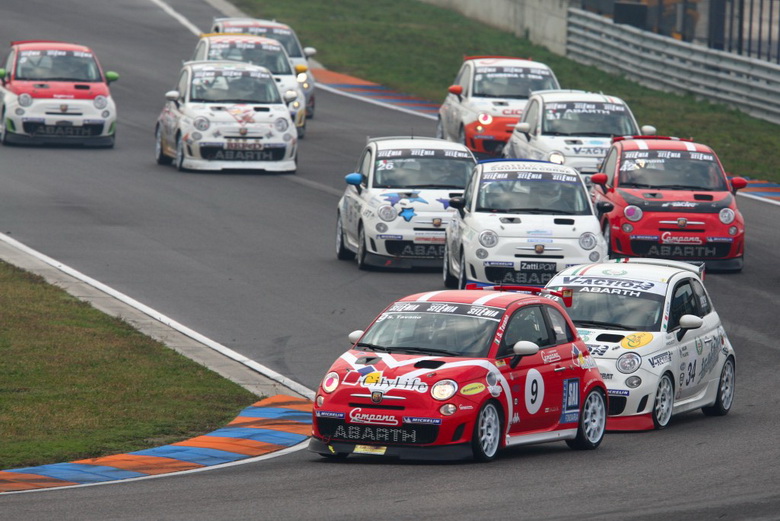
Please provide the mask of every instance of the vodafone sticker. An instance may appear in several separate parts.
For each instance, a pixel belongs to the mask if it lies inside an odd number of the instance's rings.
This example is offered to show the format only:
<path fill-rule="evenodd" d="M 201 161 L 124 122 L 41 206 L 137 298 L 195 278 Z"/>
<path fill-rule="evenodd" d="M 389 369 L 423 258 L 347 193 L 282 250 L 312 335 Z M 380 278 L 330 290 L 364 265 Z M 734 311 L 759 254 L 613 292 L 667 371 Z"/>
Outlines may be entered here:
<path fill-rule="evenodd" d="M 544 395 L 544 382 L 541 373 L 535 369 L 530 369 L 527 375 L 525 387 L 525 403 L 528 413 L 532 415 L 538 412 L 543 401 Z"/>

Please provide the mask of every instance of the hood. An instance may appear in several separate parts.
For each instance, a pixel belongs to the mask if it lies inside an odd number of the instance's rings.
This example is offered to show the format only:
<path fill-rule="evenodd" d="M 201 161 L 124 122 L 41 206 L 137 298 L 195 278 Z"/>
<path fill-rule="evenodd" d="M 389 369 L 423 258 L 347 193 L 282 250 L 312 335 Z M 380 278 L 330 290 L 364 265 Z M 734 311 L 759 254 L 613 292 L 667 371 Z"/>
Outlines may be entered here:
<path fill-rule="evenodd" d="M 594 215 L 554 215 L 532 214 L 494 214 L 480 213 L 474 215 L 474 222 L 477 234 L 486 228 L 494 231 L 502 238 L 510 238 L 527 239 L 532 238 L 553 240 L 554 239 L 578 239 L 582 233 L 590 231 L 595 234 L 601 234 L 598 221 Z"/>
<path fill-rule="evenodd" d="M 721 209 L 735 206 L 735 198 L 730 192 L 724 191 L 715 192 L 682 190 L 659 190 L 631 188 L 618 188 L 618 192 L 623 198 L 627 204 L 639 206 L 644 212 L 707 213 L 718 213 Z"/>
<path fill-rule="evenodd" d="M 520 118 L 528 100 L 524 99 L 482 98 L 475 97 L 471 99 L 473 108 L 476 112 L 483 112 L 488 113 L 495 117 L 501 117 Z"/>
<path fill-rule="evenodd" d="M 611 145 L 611 138 L 607 137 L 602 138 L 594 137 L 560 136 L 543 136 L 546 147 L 563 152 L 566 157 L 579 158 L 604 158 Z"/>
<path fill-rule="evenodd" d="M 653 365 L 653 359 L 648 357 L 660 350 L 667 349 L 666 336 L 674 336 L 674 333 L 625 331 L 593 329 L 577 329 L 587 346 L 592 356 L 597 360 L 604 359 L 615 360 L 625 353 L 634 352 L 643 358 L 643 364 L 646 359 Z"/>
<path fill-rule="evenodd" d="M 272 124 L 279 117 L 290 116 L 287 107 L 282 104 L 266 105 L 268 104 L 248 104 L 220 103 L 202 104 L 189 104 L 186 109 L 187 115 L 193 118 L 204 116 L 213 122 L 236 123 L 240 125 L 244 125 L 258 123 L 265 123 Z"/>
<path fill-rule="evenodd" d="M 417 189 L 394 188 L 390 189 L 377 189 L 373 190 L 372 202 L 377 206 L 384 204 L 390 204 L 398 211 L 400 216 L 409 221 L 415 215 L 421 213 L 441 213 L 449 210 L 449 198 L 463 195 L 463 189 Z"/>
<path fill-rule="evenodd" d="M 110 92 L 107 84 L 100 82 L 77 82 L 55 81 L 14 81 L 5 87 L 17 96 L 26 93 L 37 99 L 60 99 L 64 100 L 73 99 L 93 99 L 99 95 L 110 96 Z"/>

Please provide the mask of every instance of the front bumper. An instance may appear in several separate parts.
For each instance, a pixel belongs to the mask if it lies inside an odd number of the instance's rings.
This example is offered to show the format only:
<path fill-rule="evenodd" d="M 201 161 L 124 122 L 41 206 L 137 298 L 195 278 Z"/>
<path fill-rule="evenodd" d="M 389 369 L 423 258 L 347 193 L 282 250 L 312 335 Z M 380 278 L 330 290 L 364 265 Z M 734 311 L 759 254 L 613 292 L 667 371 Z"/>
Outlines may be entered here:
<path fill-rule="evenodd" d="M 316 437 L 311 437 L 307 450 L 326 456 L 361 454 L 419 460 L 461 460 L 470 459 L 473 455 L 470 443 L 463 443 L 452 445 L 419 447 L 411 446 L 369 446 L 337 441 L 327 442 Z M 374 447 L 373 451 L 364 447 Z"/>
<path fill-rule="evenodd" d="M 473 122 L 465 125 L 464 129 L 467 147 L 479 156 L 500 157 L 504 147 L 509 140 L 516 125 L 519 119 L 515 117 L 494 117 L 492 123 L 488 125 L 483 125 L 478 122 Z"/>
<path fill-rule="evenodd" d="M 5 142 L 15 144 L 47 144 L 109 146 L 114 144 L 116 119 L 112 110 L 100 111 L 91 106 L 91 104 L 68 104 L 68 112 L 55 115 L 50 114 L 51 110 L 38 114 L 33 110 L 25 110 L 25 114 L 17 115 L 9 106 L 3 123 L 5 127 Z"/>
<path fill-rule="evenodd" d="M 296 155 L 297 141 L 294 139 L 287 142 L 269 143 L 264 143 L 256 149 L 250 148 L 251 143 L 247 143 L 245 149 L 229 149 L 227 143 L 218 141 L 214 142 L 196 141 L 185 139 L 185 155 L 182 166 L 187 169 L 196 170 L 243 170 L 248 169 L 275 172 L 296 171 Z"/>

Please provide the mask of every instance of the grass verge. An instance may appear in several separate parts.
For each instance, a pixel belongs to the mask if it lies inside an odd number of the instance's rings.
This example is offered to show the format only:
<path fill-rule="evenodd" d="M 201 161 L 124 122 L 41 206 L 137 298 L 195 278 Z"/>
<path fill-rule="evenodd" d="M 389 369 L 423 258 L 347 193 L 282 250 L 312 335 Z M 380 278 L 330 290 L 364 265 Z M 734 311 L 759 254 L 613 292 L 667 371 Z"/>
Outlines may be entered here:
<path fill-rule="evenodd" d="M 82 459 L 132 451 L 171 443 L 209 432 L 221 427 L 234 418 L 240 410 L 258 400 L 252 393 L 144 335 L 123 321 L 106 315 L 33 274 L 0 261 L 0 383 L 0 470 Z"/>
<path fill-rule="evenodd" d="M 318 48 L 316 59 L 329 69 L 376 82 L 398 91 L 441 102 L 459 69 L 464 55 L 483 55 L 492 54 L 533 58 L 552 67 L 563 87 L 602 92 L 622 98 L 628 102 L 640 123 L 655 125 L 660 134 L 689 137 L 714 147 L 728 173 L 780 182 L 780 149 L 776 145 L 779 130 L 777 125 L 750 117 L 734 109 L 684 96 L 651 90 L 630 81 L 572 61 L 510 34 L 468 19 L 455 12 L 426 4 L 418 0 L 341 0 L 324 2 L 320 0 L 233 0 L 235 5 L 253 17 L 276 19 L 293 27 L 304 45 Z"/>

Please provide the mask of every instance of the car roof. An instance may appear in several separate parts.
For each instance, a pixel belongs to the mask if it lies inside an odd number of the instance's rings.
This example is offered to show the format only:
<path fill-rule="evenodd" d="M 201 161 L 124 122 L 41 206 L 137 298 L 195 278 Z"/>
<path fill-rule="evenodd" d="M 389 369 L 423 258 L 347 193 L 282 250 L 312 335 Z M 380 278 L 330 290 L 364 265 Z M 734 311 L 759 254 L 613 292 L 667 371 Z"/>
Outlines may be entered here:
<path fill-rule="evenodd" d="M 198 61 L 189 61 L 184 63 L 183 66 L 192 68 L 193 69 L 220 69 L 222 68 L 237 69 L 256 70 L 265 72 L 271 74 L 267 68 L 246 62 L 231 60 L 200 60 Z"/>
<path fill-rule="evenodd" d="M 466 56 L 463 61 L 471 61 L 478 66 L 508 66 L 532 68 L 545 69 L 550 69 L 550 67 L 543 63 L 524 58 L 511 57 L 505 56 Z"/>
<path fill-rule="evenodd" d="M 687 140 L 660 138 L 649 136 L 647 137 L 634 137 L 617 141 L 624 151 L 647 150 L 667 150 L 680 151 L 699 152 L 713 154 L 715 153 L 709 146 Z"/>
<path fill-rule="evenodd" d="M 210 42 L 225 42 L 252 41 L 265 44 L 270 45 L 284 49 L 283 45 L 277 40 L 259 35 L 244 33 L 207 33 L 200 35 L 200 39 L 209 41 Z"/>
<path fill-rule="evenodd" d="M 244 26 L 265 27 L 275 27 L 291 29 L 289 25 L 273 20 L 261 19 L 245 17 L 228 17 L 224 18 L 215 18 L 213 23 L 224 23 Z"/>
<path fill-rule="evenodd" d="M 546 161 L 537 160 L 515 159 L 488 159 L 479 162 L 477 166 L 481 166 L 483 171 L 488 171 L 526 170 L 532 171 L 542 169 L 546 172 L 548 172 L 577 175 L 579 177 L 578 171 L 571 166 L 563 165 Z"/>
<path fill-rule="evenodd" d="M 552 281 L 562 276 L 602 276 L 606 275 L 610 278 L 638 280 L 666 284 L 675 276 L 679 274 L 691 274 L 699 276 L 703 274 L 703 267 L 680 261 L 660 259 L 629 258 L 631 259 L 622 259 L 605 262 L 568 267 L 558 273 Z"/>
<path fill-rule="evenodd" d="M 418 293 L 401 298 L 396 302 L 443 302 L 484 306 L 503 308 L 505 309 L 515 302 L 526 300 L 530 302 L 538 302 L 541 300 L 550 301 L 536 295 L 507 291 L 481 290 L 467 289 L 469 290 L 443 290 Z"/>
<path fill-rule="evenodd" d="M 368 138 L 368 142 L 375 144 L 378 150 L 394 149 L 401 148 L 417 148 L 422 147 L 449 150 L 457 150 L 459 151 L 468 150 L 466 146 L 462 144 L 441 139 L 430 137 L 400 136 L 389 136 L 385 137 Z"/>
<path fill-rule="evenodd" d="M 597 93 L 578 90 L 546 90 L 532 92 L 532 96 L 541 98 L 543 102 L 547 103 L 552 102 L 598 102 L 603 103 L 626 104 L 623 100 L 619 98 L 601 93 Z"/>
<path fill-rule="evenodd" d="M 38 40 L 27 40 L 23 41 L 14 41 L 10 44 L 21 50 L 54 50 L 77 51 L 93 53 L 89 47 L 79 44 L 58 41 Z"/>

